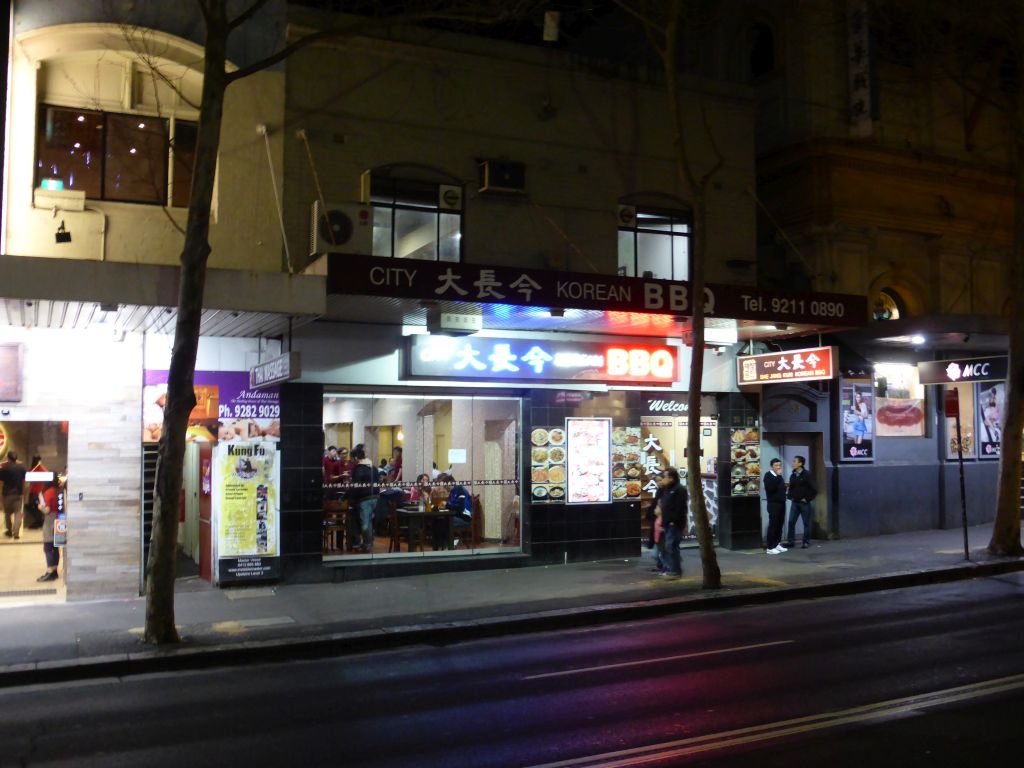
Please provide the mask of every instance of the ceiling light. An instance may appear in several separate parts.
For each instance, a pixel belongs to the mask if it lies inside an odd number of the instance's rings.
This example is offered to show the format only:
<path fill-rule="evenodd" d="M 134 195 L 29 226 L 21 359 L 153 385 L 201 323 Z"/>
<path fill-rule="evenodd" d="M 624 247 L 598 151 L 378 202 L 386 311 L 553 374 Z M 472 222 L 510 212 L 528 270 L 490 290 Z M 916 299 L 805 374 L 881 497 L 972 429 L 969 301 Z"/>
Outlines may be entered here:
<path fill-rule="evenodd" d="M 140 122 L 138 125 L 139 130 L 140 129 L 144 129 L 145 127 L 145 123 Z"/>
<path fill-rule="evenodd" d="M 75 142 L 73 146 L 76 148 L 76 149 L 81 147 L 81 146 L 80 142 Z"/>
<path fill-rule="evenodd" d="M 86 120 L 85 119 L 84 115 L 81 115 L 77 116 L 77 121 L 79 122 L 83 122 Z"/>
<path fill-rule="evenodd" d="M 926 340 L 925 337 L 919 334 L 915 334 L 910 339 L 911 343 L 917 346 L 924 344 Z"/>
<path fill-rule="evenodd" d="M 137 150 L 136 148 L 132 147 L 129 151 L 130 154 L 136 154 Z"/>

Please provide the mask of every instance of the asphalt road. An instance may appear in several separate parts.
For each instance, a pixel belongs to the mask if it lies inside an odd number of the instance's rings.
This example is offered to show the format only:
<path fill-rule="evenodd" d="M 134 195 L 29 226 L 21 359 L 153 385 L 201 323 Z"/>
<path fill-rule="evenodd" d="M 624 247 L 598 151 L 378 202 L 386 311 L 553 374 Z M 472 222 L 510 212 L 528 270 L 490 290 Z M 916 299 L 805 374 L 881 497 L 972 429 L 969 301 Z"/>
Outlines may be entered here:
<path fill-rule="evenodd" d="M 784 766 L 970 765 L 1017 753 L 1024 689 L 1024 574 L 990 579 L 736 610 L 439 647 L 422 647 L 340 658 L 0 690 L 0 765 L 57 766 L 418 766 L 658 766 L 686 764 Z"/>

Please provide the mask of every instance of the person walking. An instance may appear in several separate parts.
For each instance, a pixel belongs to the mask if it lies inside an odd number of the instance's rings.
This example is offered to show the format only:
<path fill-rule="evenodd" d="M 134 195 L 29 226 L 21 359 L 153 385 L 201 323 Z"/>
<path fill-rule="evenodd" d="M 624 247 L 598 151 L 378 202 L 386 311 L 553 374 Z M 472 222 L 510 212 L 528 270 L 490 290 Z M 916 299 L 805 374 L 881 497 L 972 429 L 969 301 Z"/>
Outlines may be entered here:
<path fill-rule="evenodd" d="M 56 581 L 59 577 L 58 571 L 60 559 L 60 550 L 54 546 L 54 524 L 59 510 L 58 497 L 60 490 L 59 482 L 56 478 L 45 483 L 45 490 L 38 497 L 38 508 L 43 513 L 42 538 L 44 555 L 47 567 L 46 572 L 36 580 L 40 582 Z"/>
<path fill-rule="evenodd" d="M 7 461 L 0 468 L 0 480 L 3 486 L 2 494 L 5 524 L 5 536 L 16 540 L 20 539 L 20 534 L 23 516 L 24 500 L 28 494 L 28 485 L 26 481 L 27 468 L 18 462 L 18 457 L 16 451 L 9 451 Z"/>
<path fill-rule="evenodd" d="M 781 545 L 782 528 L 785 515 L 786 489 L 785 480 L 782 475 L 782 463 L 780 459 L 776 458 L 770 462 L 770 470 L 764 474 L 763 483 L 765 492 L 768 516 L 768 525 L 766 535 L 766 555 L 780 554 L 788 550 Z"/>
<path fill-rule="evenodd" d="M 662 474 L 662 494 L 660 502 L 663 530 L 665 563 L 666 569 L 662 576 L 669 578 L 679 578 L 682 574 L 681 554 L 679 548 L 687 519 L 688 499 L 686 488 L 681 482 L 678 470 L 673 467 L 667 467 Z"/>
<path fill-rule="evenodd" d="M 805 465 L 806 459 L 799 455 L 794 457 L 792 464 L 793 470 L 790 476 L 787 494 L 787 498 L 791 501 L 787 537 L 787 546 L 791 548 L 795 546 L 795 526 L 798 516 L 803 522 L 803 538 L 801 548 L 807 549 L 810 545 L 811 520 L 812 512 L 811 503 L 817 494 L 817 488 Z"/>

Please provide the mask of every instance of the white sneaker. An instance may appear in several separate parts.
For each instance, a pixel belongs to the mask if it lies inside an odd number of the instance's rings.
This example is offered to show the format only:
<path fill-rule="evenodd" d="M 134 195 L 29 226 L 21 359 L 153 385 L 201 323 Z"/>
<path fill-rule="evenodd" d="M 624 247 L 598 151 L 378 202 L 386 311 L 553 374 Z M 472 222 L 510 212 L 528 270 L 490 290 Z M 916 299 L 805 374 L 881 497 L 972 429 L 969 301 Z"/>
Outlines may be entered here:
<path fill-rule="evenodd" d="M 774 548 L 770 549 L 766 549 L 765 551 L 767 555 L 779 554 L 777 548 Z"/>
<path fill-rule="evenodd" d="M 776 548 L 777 552 L 781 554 L 788 551 L 789 550 L 780 543 Z"/>

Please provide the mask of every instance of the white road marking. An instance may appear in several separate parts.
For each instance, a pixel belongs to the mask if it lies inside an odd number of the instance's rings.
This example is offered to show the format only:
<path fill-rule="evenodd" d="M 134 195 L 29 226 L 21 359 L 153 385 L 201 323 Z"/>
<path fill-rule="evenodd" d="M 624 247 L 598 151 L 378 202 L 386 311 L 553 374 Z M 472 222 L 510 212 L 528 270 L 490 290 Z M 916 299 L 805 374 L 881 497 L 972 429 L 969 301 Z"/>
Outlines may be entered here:
<path fill-rule="evenodd" d="M 756 742 L 773 740 L 786 736 L 838 727 L 855 723 L 887 719 L 926 708 L 944 705 L 1024 688 L 1024 673 L 1001 678 L 835 711 L 716 733 L 697 736 L 640 747 L 531 766 L 530 768 L 628 768 Z"/>
<path fill-rule="evenodd" d="M 684 654 L 603 665 L 597 666 L 572 669 L 526 676 L 521 679 L 526 680 L 533 680 L 560 677 L 591 672 L 646 665 L 666 661 L 672 661 L 716 655 L 776 646 L 794 643 L 793 639 L 755 644 Z"/>

